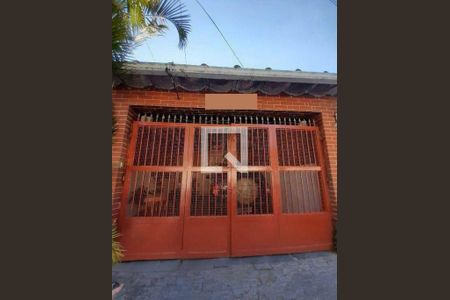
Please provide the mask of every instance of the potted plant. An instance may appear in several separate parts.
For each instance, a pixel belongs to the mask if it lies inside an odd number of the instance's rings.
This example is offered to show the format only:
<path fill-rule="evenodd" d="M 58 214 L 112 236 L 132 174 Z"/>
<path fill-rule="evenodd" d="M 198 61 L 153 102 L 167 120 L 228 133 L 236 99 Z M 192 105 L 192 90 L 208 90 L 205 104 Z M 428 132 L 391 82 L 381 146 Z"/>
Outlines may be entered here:
<path fill-rule="evenodd" d="M 121 245 L 117 240 L 117 239 L 120 235 L 118 232 L 117 227 L 117 223 L 115 219 L 112 224 L 112 265 L 119 263 L 120 261 L 123 256 L 123 251 L 124 251 Z M 123 287 L 123 286 L 124 285 L 114 281 L 112 283 L 112 299 L 116 298 L 115 297 L 120 291 Z"/>

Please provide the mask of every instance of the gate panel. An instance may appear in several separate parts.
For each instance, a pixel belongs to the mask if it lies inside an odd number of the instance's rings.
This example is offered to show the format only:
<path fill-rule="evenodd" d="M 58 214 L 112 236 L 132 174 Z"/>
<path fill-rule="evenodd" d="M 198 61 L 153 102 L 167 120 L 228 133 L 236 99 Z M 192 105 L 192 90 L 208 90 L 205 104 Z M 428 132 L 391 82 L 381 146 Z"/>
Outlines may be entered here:
<path fill-rule="evenodd" d="M 268 127 L 262 126 L 253 126 L 245 124 L 248 129 L 247 151 L 248 153 L 248 172 L 240 172 L 233 169 L 232 216 L 232 256 L 261 255 L 275 252 L 278 240 L 277 201 L 274 197 L 274 185 L 272 173 L 271 160 L 273 156 L 270 149 L 271 141 Z M 233 139 L 232 149 L 237 153 L 237 156 L 240 160 L 241 140 L 238 134 Z"/>
<path fill-rule="evenodd" d="M 279 219 L 280 225 L 280 251 L 287 252 L 332 249 L 332 232 L 331 215 L 329 207 L 324 174 L 324 165 L 319 137 L 318 127 L 307 127 L 305 128 L 276 128 L 277 149 L 281 205 L 281 211 Z"/>
<path fill-rule="evenodd" d="M 272 185 L 273 187 L 271 172 L 266 171 L 250 172 L 246 173 L 232 172 L 236 179 L 236 183 L 233 190 L 233 205 L 232 232 L 232 256 L 260 255 L 272 253 L 276 250 L 278 236 L 278 227 L 277 218 L 274 212 Z"/>
<path fill-rule="evenodd" d="M 121 240 L 126 250 L 124 260 L 172 258 L 179 256 L 181 251 L 182 218 L 185 198 L 185 186 L 187 174 L 184 164 L 184 155 L 188 137 L 186 128 L 176 124 L 157 125 L 141 122 L 134 122 L 126 174 L 124 194 L 120 218 Z"/>
<path fill-rule="evenodd" d="M 183 257 L 189 258 L 204 257 L 222 257 L 229 256 L 230 252 L 230 220 L 229 213 L 230 183 L 230 172 L 224 157 L 228 150 L 228 136 L 224 133 L 212 133 L 208 138 L 208 167 L 201 167 L 200 127 L 190 127 L 191 133 L 190 145 L 188 155 L 189 174 L 187 182 L 188 187 L 187 192 L 187 206 L 184 217 L 183 250 Z M 216 167 L 223 167 L 222 173 L 217 171 Z"/>

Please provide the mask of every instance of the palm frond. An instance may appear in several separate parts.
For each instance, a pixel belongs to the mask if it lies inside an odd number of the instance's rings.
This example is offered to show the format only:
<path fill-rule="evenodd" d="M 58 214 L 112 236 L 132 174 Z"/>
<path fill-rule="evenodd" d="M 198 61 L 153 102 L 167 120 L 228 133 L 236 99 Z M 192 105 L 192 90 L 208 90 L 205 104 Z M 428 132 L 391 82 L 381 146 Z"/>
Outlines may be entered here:
<path fill-rule="evenodd" d="M 179 39 L 178 47 L 182 49 L 186 47 L 188 34 L 191 29 L 190 22 L 190 18 L 184 5 L 178 0 L 112 0 L 112 67 L 114 75 L 122 75 L 126 72 L 123 67 L 123 63 L 129 59 L 134 48 L 139 46 L 141 42 L 150 37 L 157 34 L 163 34 L 167 29 L 167 22 L 173 23 L 178 33 Z"/>
<path fill-rule="evenodd" d="M 191 30 L 190 17 L 186 10 L 185 5 L 178 0 L 157 0 L 153 1 L 150 1 L 147 6 L 145 11 L 147 16 L 148 25 L 155 27 L 158 27 L 160 31 L 166 29 L 165 22 L 167 21 L 173 24 L 178 32 L 179 40 L 178 47 L 181 49 L 185 48 L 187 44 L 187 38 L 188 34 Z"/>
<path fill-rule="evenodd" d="M 128 21 L 128 17 L 125 11 L 125 7 L 123 1 L 117 0 L 112 0 L 112 66 L 113 74 L 117 74 L 122 72 L 122 66 L 123 62 L 127 60 L 133 48 L 133 40 Z"/>
<path fill-rule="evenodd" d="M 129 16 L 130 28 L 134 35 L 138 34 L 140 30 L 146 26 L 145 9 L 148 5 L 150 3 L 154 1 L 155 0 L 125 0 L 127 1 L 126 5 L 126 9 Z"/>
<path fill-rule="evenodd" d="M 123 256 L 124 250 L 121 245 L 117 240 L 117 239 L 120 235 L 117 230 L 117 225 L 115 220 L 112 225 L 112 264 L 115 264 L 119 262 Z"/>

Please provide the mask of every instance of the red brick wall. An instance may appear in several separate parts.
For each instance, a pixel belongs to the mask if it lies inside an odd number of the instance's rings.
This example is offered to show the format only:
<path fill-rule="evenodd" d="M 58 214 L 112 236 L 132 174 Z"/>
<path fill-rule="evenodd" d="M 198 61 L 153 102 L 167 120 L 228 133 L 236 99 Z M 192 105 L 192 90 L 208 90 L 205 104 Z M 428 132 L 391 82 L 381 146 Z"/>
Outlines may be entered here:
<path fill-rule="evenodd" d="M 131 106 L 137 105 L 144 106 L 188 107 L 203 108 L 205 96 L 201 93 L 196 93 L 180 92 L 178 100 L 176 93 L 160 91 L 126 90 L 112 90 L 113 112 L 117 119 L 117 130 L 113 144 L 112 151 L 112 197 L 113 217 L 117 216 L 123 187 L 122 181 L 124 168 L 120 168 L 120 161 L 125 167 L 132 120 L 137 117 Z M 262 110 L 273 111 L 279 110 L 286 111 L 311 112 L 321 113 L 321 120 L 320 125 L 324 138 L 323 142 L 324 146 L 327 169 L 327 175 L 331 205 L 333 212 L 334 220 L 337 221 L 337 129 L 335 121 L 334 114 L 337 110 L 337 102 L 336 98 L 331 98 L 323 99 L 285 96 L 270 96 L 258 95 L 258 108 Z"/>

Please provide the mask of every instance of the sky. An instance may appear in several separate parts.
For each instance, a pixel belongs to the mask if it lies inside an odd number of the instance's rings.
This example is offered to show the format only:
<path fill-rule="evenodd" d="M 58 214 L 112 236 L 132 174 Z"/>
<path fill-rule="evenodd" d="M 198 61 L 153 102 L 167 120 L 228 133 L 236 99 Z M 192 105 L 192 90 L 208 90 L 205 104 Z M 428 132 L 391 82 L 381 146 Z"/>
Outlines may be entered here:
<path fill-rule="evenodd" d="M 304 71 L 337 73 L 337 7 L 328 0 L 199 0 L 221 30 L 241 61 L 245 68 L 262 68 L 270 67 L 275 70 L 291 70 L 300 69 Z M 185 4 L 191 19 L 191 31 L 188 37 L 188 43 L 185 51 L 178 49 L 178 35 L 173 25 L 169 24 L 169 29 L 164 35 L 151 37 L 143 44 L 134 50 L 133 59 L 143 62 L 155 62 L 198 65 L 205 63 L 211 66 L 232 67 L 239 63 L 217 30 L 204 12 L 194 0 L 180 0 Z"/>

